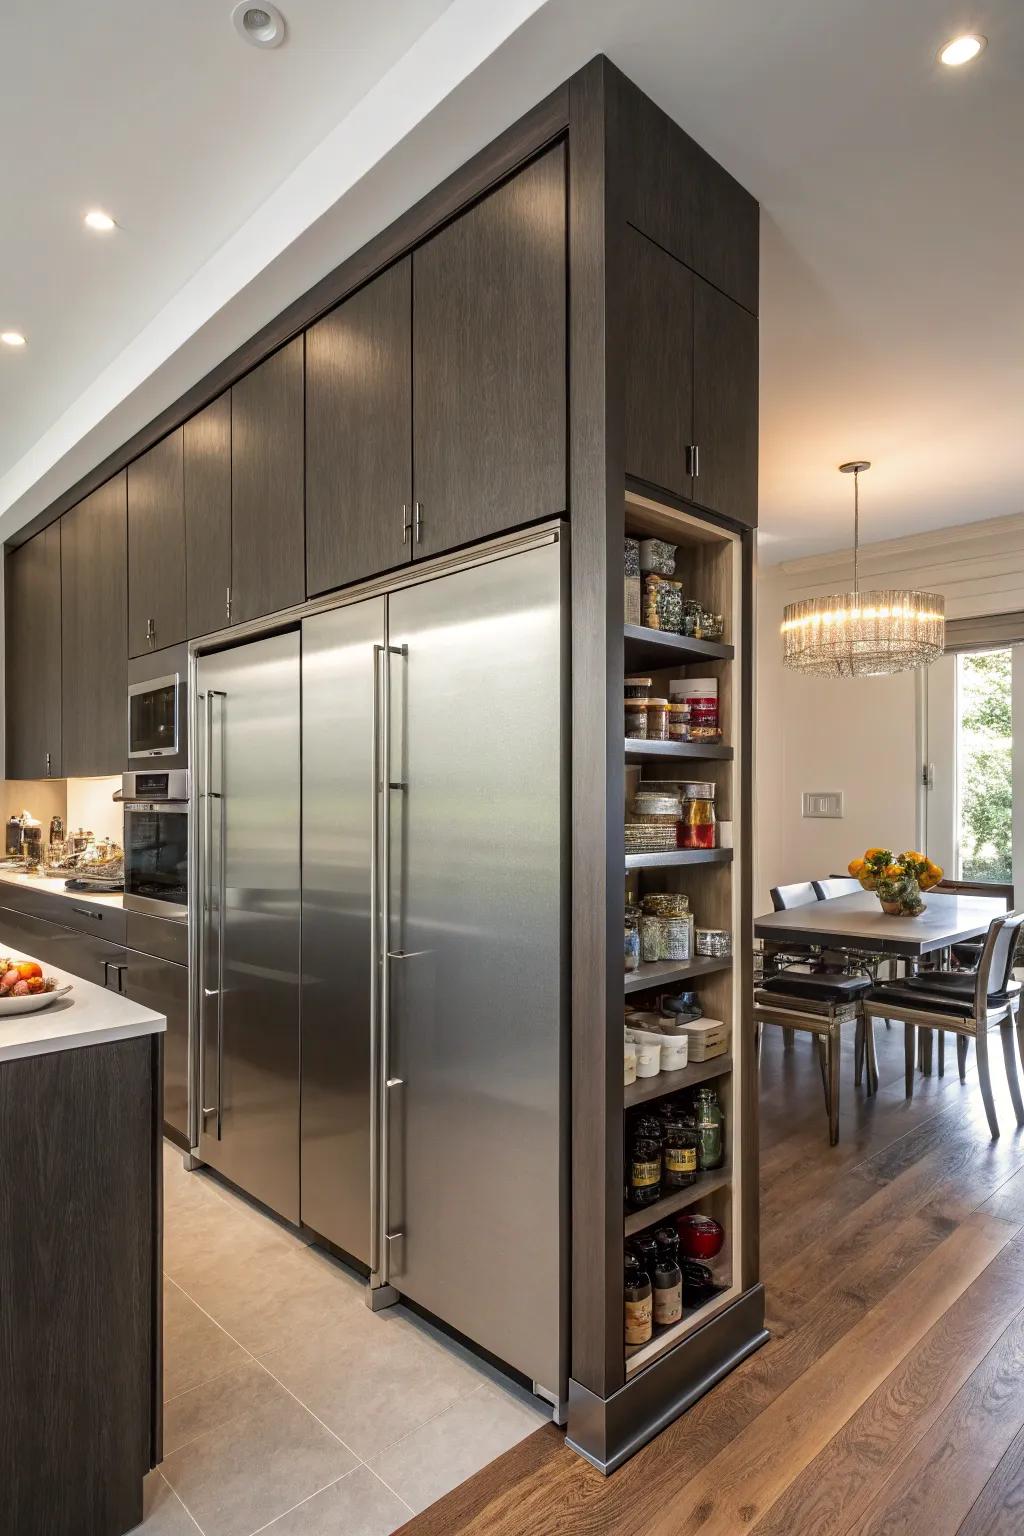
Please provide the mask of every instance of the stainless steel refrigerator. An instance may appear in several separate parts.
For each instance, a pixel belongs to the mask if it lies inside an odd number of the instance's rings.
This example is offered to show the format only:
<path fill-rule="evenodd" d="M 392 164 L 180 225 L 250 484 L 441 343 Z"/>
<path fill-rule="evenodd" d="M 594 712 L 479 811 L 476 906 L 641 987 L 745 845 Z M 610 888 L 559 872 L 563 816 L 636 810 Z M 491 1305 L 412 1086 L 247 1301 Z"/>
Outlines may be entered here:
<path fill-rule="evenodd" d="M 211 783 L 222 796 L 202 818 L 207 969 L 223 962 L 221 1068 L 206 1067 L 206 1109 L 217 1108 L 218 1140 L 208 1120 L 199 1153 L 284 1214 L 301 1221 L 369 1269 L 373 1301 L 407 1297 L 556 1396 L 563 1397 L 566 1377 L 567 1113 L 568 1084 L 565 979 L 565 644 L 562 599 L 564 549 L 549 533 L 525 541 L 526 546 L 307 617 L 301 623 L 301 732 L 297 633 L 241 647 L 199 665 L 211 726 Z M 267 911 L 236 878 L 235 794 L 258 783 L 261 812 L 244 818 L 271 838 L 276 885 Z M 258 677 L 266 644 L 288 697 L 270 687 L 259 721 L 233 700 L 236 682 L 214 666 Z M 261 1072 L 263 1132 L 254 1093 L 239 1107 L 232 1098 L 243 1041 Z M 234 954 L 257 910 L 266 923 L 267 947 Z M 252 1186 L 267 1154 L 277 1162 L 275 1200 Z M 300 876 L 297 770 L 301 735 L 301 920 L 294 904 Z M 248 1041 L 230 990 L 245 985 Z M 249 776 L 232 777 L 235 752 L 250 756 Z M 301 1057 L 301 1117 L 293 1067 Z M 227 871 L 220 912 L 216 904 L 220 869 Z M 266 751 L 264 727 L 280 746 Z M 294 1111 L 294 1143 L 284 1128 Z"/>

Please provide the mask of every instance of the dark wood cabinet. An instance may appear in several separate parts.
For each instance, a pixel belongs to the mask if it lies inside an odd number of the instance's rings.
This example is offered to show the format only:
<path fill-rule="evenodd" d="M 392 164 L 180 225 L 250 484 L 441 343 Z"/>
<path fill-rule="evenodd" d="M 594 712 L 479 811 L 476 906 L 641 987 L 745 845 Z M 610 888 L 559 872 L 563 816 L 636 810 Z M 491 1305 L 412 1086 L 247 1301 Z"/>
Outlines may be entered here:
<path fill-rule="evenodd" d="M 61 775 L 61 568 L 59 523 L 55 523 L 7 555 L 6 568 L 6 776 L 10 779 L 30 779 Z"/>
<path fill-rule="evenodd" d="M 758 322 L 750 313 L 698 277 L 694 292 L 693 392 L 693 440 L 699 447 L 698 471 L 692 482 L 692 500 L 746 526 L 757 525 L 758 420 Z"/>
<path fill-rule="evenodd" d="M 127 532 L 126 473 L 122 471 L 63 516 L 61 523 L 62 725 L 62 770 L 65 777 L 120 774 L 127 761 Z"/>
<path fill-rule="evenodd" d="M 625 384 L 625 465 L 628 474 L 686 497 L 692 494 L 688 452 L 692 440 L 694 379 L 693 360 L 694 277 L 688 268 L 632 228 L 626 230 L 627 281 L 625 287 L 625 314 L 627 329 Z"/>
<path fill-rule="evenodd" d="M 229 621 L 228 601 L 231 584 L 231 424 L 232 402 L 229 390 L 183 425 L 183 469 L 185 521 L 187 638 L 205 635 L 226 626 Z"/>
<path fill-rule="evenodd" d="M 188 1131 L 188 972 L 185 966 L 129 949 L 125 955 L 121 990 L 130 1000 L 164 1015 L 167 1021 L 163 1057 L 163 1095 L 165 1131 L 169 1131 L 182 1146 L 187 1145 Z"/>
<path fill-rule="evenodd" d="M 412 455 L 411 258 L 405 257 L 316 324 L 306 333 L 306 587 L 309 596 L 397 567 L 410 558 L 412 547 Z"/>
<path fill-rule="evenodd" d="M 128 654 L 133 657 L 177 643 L 186 638 L 186 588 L 183 465 L 183 431 L 179 428 L 127 467 L 128 549 Z"/>
<path fill-rule="evenodd" d="M 305 593 L 304 514 L 304 337 L 298 336 L 232 387 L 231 462 L 231 617 L 235 624 L 267 615 L 303 601 Z"/>
<path fill-rule="evenodd" d="M 566 509 L 566 280 L 565 147 L 559 144 L 452 222 L 413 253 L 414 491 L 418 514 L 413 556 L 430 555 Z"/>

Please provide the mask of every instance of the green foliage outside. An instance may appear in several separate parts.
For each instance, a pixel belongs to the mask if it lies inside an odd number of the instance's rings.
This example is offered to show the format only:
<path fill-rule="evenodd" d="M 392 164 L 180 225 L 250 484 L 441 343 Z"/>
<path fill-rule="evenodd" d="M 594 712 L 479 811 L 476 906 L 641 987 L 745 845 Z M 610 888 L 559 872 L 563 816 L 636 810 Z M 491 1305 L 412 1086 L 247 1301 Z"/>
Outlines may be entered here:
<path fill-rule="evenodd" d="M 1007 650 L 963 655 L 958 660 L 960 844 L 960 876 L 964 879 L 1010 883 L 1012 876 L 1012 730 L 1011 651 Z"/>

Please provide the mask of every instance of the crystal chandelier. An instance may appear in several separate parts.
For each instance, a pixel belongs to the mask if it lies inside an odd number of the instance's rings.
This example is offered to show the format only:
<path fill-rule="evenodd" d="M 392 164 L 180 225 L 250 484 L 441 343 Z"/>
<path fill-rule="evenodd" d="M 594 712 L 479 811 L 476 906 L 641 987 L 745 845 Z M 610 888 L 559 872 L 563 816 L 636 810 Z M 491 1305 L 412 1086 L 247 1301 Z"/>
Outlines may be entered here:
<path fill-rule="evenodd" d="M 861 592 L 859 586 L 859 473 L 870 468 L 869 461 L 855 461 L 839 465 L 840 471 L 854 475 L 854 567 L 852 592 L 806 599 L 786 605 L 781 629 L 785 664 L 794 670 L 833 677 L 888 675 L 930 664 L 940 656 L 944 647 L 945 605 L 942 595 L 915 591 L 892 589 Z"/>

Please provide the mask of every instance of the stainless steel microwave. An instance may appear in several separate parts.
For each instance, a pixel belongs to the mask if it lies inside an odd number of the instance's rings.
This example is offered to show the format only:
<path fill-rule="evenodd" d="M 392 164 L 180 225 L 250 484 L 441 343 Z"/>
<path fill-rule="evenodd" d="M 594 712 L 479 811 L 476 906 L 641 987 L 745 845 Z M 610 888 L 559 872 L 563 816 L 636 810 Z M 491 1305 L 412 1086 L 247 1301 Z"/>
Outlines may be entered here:
<path fill-rule="evenodd" d="M 178 758 L 183 748 L 184 685 L 179 673 L 168 675 L 131 684 L 128 689 L 128 756 L 131 761 L 171 758 Z"/>

